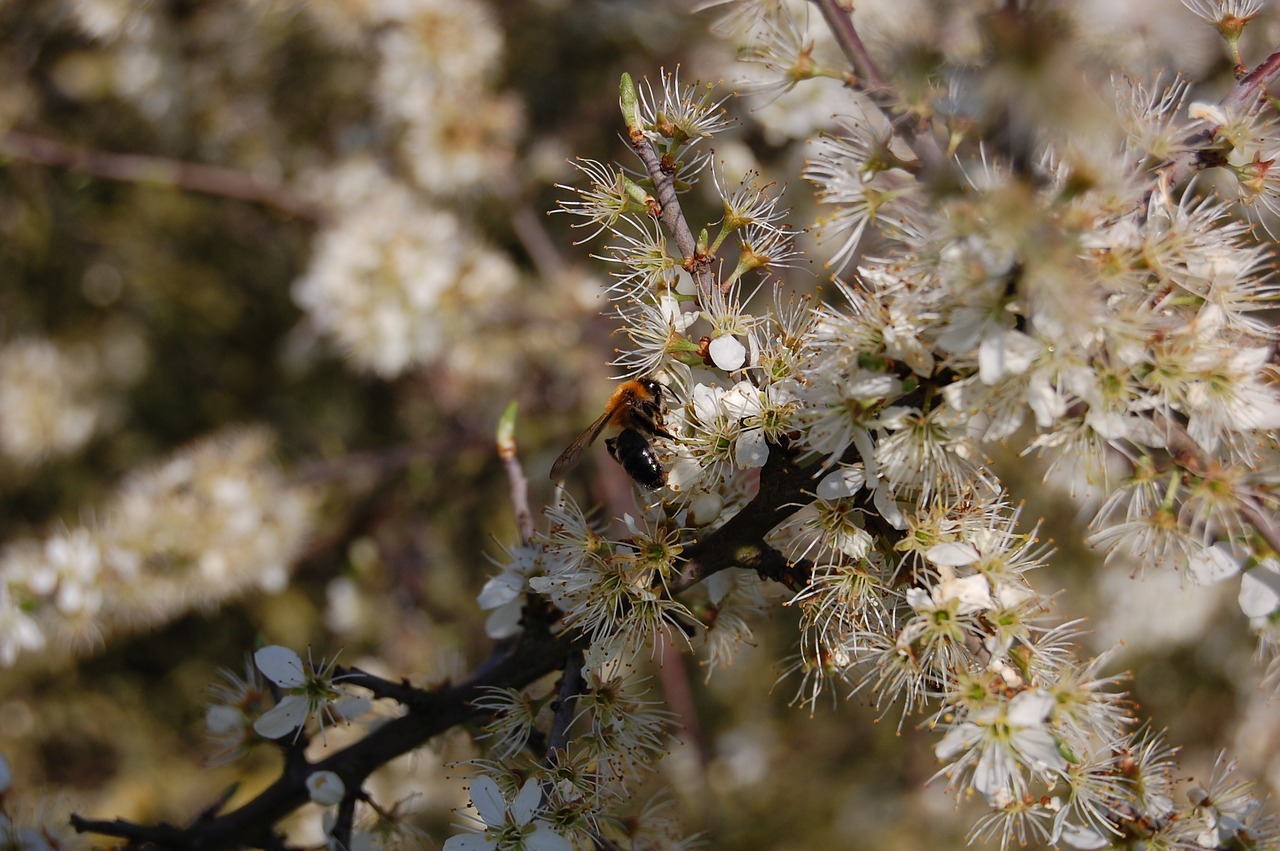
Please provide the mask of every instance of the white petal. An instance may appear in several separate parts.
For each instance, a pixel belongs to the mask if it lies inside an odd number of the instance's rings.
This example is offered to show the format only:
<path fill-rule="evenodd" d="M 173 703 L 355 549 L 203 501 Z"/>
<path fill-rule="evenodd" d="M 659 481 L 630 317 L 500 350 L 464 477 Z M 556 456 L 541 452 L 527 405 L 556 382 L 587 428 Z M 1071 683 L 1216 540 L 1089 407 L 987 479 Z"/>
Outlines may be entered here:
<path fill-rule="evenodd" d="M 523 603 L 518 600 L 494 609 L 486 620 L 485 631 L 490 638 L 497 639 L 510 638 L 520 633 L 523 610 Z M 545 577 L 536 577 L 530 580 L 531 585 L 536 584 L 543 584 L 550 581 Z"/>
<path fill-rule="evenodd" d="M 763 467 L 767 461 L 769 453 L 769 449 L 763 430 L 758 428 L 746 430 L 740 433 L 735 444 L 734 452 L 736 465 L 741 469 L 750 469 Z"/>
<path fill-rule="evenodd" d="M 207 708 L 205 718 L 206 730 L 212 734 L 219 735 L 228 733 L 241 727 L 245 719 L 241 710 L 235 707 L 223 704 L 214 704 Z"/>
<path fill-rule="evenodd" d="M 471 833 L 452 836 L 444 843 L 442 851 L 490 851 L 497 848 L 497 841 L 482 834 Z"/>
<path fill-rule="evenodd" d="M 699 313 L 695 311 L 686 312 L 681 309 L 681 302 L 674 296 L 665 292 L 658 297 L 658 306 L 660 313 L 673 330 L 683 333 L 697 318 Z"/>
<path fill-rule="evenodd" d="M 946 581 L 939 586 L 945 600 L 958 600 L 957 613 L 963 615 L 991 608 L 994 602 L 991 597 L 989 583 L 983 574 L 975 574 L 956 580 Z"/>
<path fill-rule="evenodd" d="M 917 587 L 913 587 L 906 590 L 906 599 L 910 606 L 917 611 L 931 611 L 936 608 L 931 595 L 927 589 Z"/>
<path fill-rule="evenodd" d="M 258 718 L 253 725 L 256 732 L 265 738 L 273 740 L 278 739 L 298 729 L 305 723 L 308 713 L 308 700 L 300 695 L 287 695 L 278 704 Z"/>
<path fill-rule="evenodd" d="M 527 824 L 532 820 L 542 801 L 542 790 L 541 785 L 536 778 L 529 778 L 523 786 L 512 803 L 511 810 L 512 817 L 516 824 L 522 826 Z"/>
<path fill-rule="evenodd" d="M 1014 734 L 1011 741 L 1024 761 L 1039 771 L 1050 770 L 1063 770 L 1066 766 L 1066 761 L 1059 750 L 1056 738 L 1046 729 L 1040 727 L 1023 729 Z"/>
<path fill-rule="evenodd" d="M 819 498 L 831 501 L 852 496 L 865 485 L 865 475 L 861 466 L 842 466 L 841 468 L 825 476 L 819 483 L 816 489 L 816 494 Z"/>
<path fill-rule="evenodd" d="M 632 515 L 628 513 L 624 513 L 622 519 L 624 525 L 628 532 L 634 537 L 647 537 L 646 532 Z"/>
<path fill-rule="evenodd" d="M 706 471 L 698 461 L 691 455 L 682 454 L 678 451 L 676 458 L 668 470 L 667 479 L 668 488 L 677 493 L 690 491 L 704 478 Z"/>
<path fill-rule="evenodd" d="M 832 543 L 843 553 L 854 559 L 863 559 L 869 551 L 873 542 L 871 535 L 862 529 L 853 528 L 839 531 L 833 534 L 829 533 Z"/>
<path fill-rule="evenodd" d="M 1188 567 L 1193 580 L 1200 585 L 1210 585 L 1234 575 L 1240 571 L 1240 565 L 1225 547 L 1215 545 L 1201 550 L 1190 557 Z"/>
<path fill-rule="evenodd" d="M 719 518 L 724 508 L 724 498 L 717 492 L 702 492 L 693 497 L 689 504 L 689 519 L 694 525 L 699 527 L 704 526 Z M 721 575 L 728 571 L 721 571 L 712 577 Z"/>
<path fill-rule="evenodd" d="M 746 363 L 746 349 L 741 342 L 731 335 L 723 335 L 712 340 L 709 346 L 708 353 L 717 367 L 727 372 L 731 372 L 741 368 Z"/>
<path fill-rule="evenodd" d="M 722 406 L 732 419 L 741 419 L 759 414 L 762 408 L 761 393 L 755 386 L 746 381 L 735 384 L 722 398 Z"/>
<path fill-rule="evenodd" d="M 693 386 L 690 397 L 693 409 L 693 413 L 697 420 L 703 423 L 712 423 L 717 419 L 720 411 L 720 401 L 725 392 L 720 388 L 702 384 Z"/>
<path fill-rule="evenodd" d="M 369 711 L 372 705 L 371 700 L 365 696 L 349 694 L 345 694 L 333 701 L 332 710 L 337 717 L 346 720 L 350 720 L 358 717 Z"/>
<path fill-rule="evenodd" d="M 1010 702 L 1007 714 L 1007 720 L 1010 725 L 1023 727 L 1032 726 L 1038 726 L 1048 719 L 1056 703 L 1055 697 L 1043 689 L 1034 689 L 1019 693 Z"/>
<path fill-rule="evenodd" d="M 480 609 L 485 610 L 497 608 L 518 598 L 524 589 L 525 583 L 524 576 L 511 572 L 505 571 L 501 574 L 489 578 L 477 598 L 477 603 Z"/>
<path fill-rule="evenodd" d="M 979 372 L 979 378 L 982 383 L 989 386 L 994 384 L 1005 373 L 1005 351 L 1001 335 L 987 335 L 982 338 L 978 350 Z"/>
<path fill-rule="evenodd" d="M 491 828 L 504 826 L 506 819 L 506 801 L 497 784 L 491 777 L 483 775 L 477 777 L 472 781 L 470 789 L 470 796 L 473 805 L 486 825 Z"/>
<path fill-rule="evenodd" d="M 289 688 L 304 685 L 306 678 L 303 664 L 299 655 L 289 648 L 277 645 L 271 645 L 259 649 L 254 655 L 255 664 L 262 673 L 279 686 Z"/>
<path fill-rule="evenodd" d="M 949 542 L 935 545 L 925 552 L 925 558 L 936 565 L 943 566 L 961 566 L 971 564 L 979 559 L 979 553 L 973 545 L 966 542 Z"/>
<path fill-rule="evenodd" d="M 1043 429 L 1048 429 L 1057 419 L 1065 414 L 1067 408 L 1066 399 L 1049 382 L 1047 376 L 1037 371 L 1028 381 L 1027 394 L 1028 404 L 1035 414 L 1038 426 Z"/>
<path fill-rule="evenodd" d="M 1086 851 L 1110 847 L 1110 840 L 1094 829 L 1065 822 L 1062 827 L 1060 836 L 1061 840 L 1072 847 Z"/>
<path fill-rule="evenodd" d="M 997 745 L 984 749 L 975 768 L 973 779 L 974 788 L 983 794 L 994 808 L 1002 808 L 1012 800 L 1012 793 L 1009 787 L 1011 779 L 1018 770 L 1016 763 L 1011 754 L 1004 747 Z"/>
<path fill-rule="evenodd" d="M 713 605 L 719 605 L 737 586 L 736 579 L 733 575 L 734 571 L 722 570 L 703 580 L 703 584 Z"/>
<path fill-rule="evenodd" d="M 935 748 L 935 753 L 939 759 L 948 760 L 973 746 L 981 737 L 982 731 L 976 724 L 965 722 L 949 729 Z"/>
<path fill-rule="evenodd" d="M 547 823 L 539 822 L 532 833 L 524 839 L 524 846 L 527 851 L 573 851 L 573 845 L 569 840 L 556 832 Z"/>
<path fill-rule="evenodd" d="M 908 525 L 907 519 L 895 500 L 890 496 L 886 487 L 877 487 L 873 494 L 873 502 L 881 517 L 894 528 L 900 530 L 905 530 Z"/>
<path fill-rule="evenodd" d="M 1244 614 L 1249 617 L 1265 617 L 1280 607 L 1280 564 L 1274 559 L 1266 559 L 1242 576 L 1239 594 L 1239 604 Z"/>
<path fill-rule="evenodd" d="M 1188 114 L 1191 119 L 1219 125 L 1226 124 L 1228 120 L 1225 111 L 1219 105 L 1195 101 L 1188 106 Z"/>

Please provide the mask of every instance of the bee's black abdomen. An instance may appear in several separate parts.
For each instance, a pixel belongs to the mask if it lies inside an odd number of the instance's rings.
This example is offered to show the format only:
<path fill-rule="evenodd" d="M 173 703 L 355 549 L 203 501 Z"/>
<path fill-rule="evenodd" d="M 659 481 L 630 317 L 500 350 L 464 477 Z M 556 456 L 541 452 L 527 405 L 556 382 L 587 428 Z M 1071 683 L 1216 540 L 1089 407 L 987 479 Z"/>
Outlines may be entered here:
<path fill-rule="evenodd" d="M 621 431 L 617 436 L 606 441 L 606 446 L 610 454 L 637 483 L 650 490 L 658 490 L 666 484 L 666 475 L 651 445 L 640 432 L 629 428 Z"/>

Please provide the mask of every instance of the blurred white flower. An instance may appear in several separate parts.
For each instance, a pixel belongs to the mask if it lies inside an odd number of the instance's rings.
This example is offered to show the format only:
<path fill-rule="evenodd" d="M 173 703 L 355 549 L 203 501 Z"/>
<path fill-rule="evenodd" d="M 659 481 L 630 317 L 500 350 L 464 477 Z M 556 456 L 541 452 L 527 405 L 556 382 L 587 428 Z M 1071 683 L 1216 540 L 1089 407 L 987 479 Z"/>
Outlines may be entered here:
<path fill-rule="evenodd" d="M 64 348 L 48 340 L 24 339 L 9 342 L 0 349 L 0 451 L 23 465 L 37 464 L 48 456 L 72 453 L 84 446 L 110 419 L 110 411 L 101 389 L 103 376 L 93 353 L 88 349 Z"/>
<path fill-rule="evenodd" d="M 1280 608 L 1280 561 L 1274 558 L 1266 558 L 1242 575 L 1238 598 L 1240 607 L 1245 615 L 1251 618 L 1263 618 Z"/>

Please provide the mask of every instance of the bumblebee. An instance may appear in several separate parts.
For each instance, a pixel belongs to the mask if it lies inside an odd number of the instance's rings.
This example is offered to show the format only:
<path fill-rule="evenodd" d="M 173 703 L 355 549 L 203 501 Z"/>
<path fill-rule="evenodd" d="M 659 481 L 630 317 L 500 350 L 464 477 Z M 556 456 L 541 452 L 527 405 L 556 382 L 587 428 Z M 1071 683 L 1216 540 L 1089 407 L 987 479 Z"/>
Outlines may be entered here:
<path fill-rule="evenodd" d="M 605 441 L 610 455 L 636 483 L 649 490 L 658 490 L 666 484 L 666 474 L 650 442 L 654 437 L 675 438 L 663 428 L 663 387 L 657 382 L 648 378 L 625 381 L 615 389 L 600 417 L 578 436 L 558 457 L 551 470 L 550 479 L 559 481 L 577 463 L 582 453 L 610 426 L 620 429 L 618 435 Z"/>

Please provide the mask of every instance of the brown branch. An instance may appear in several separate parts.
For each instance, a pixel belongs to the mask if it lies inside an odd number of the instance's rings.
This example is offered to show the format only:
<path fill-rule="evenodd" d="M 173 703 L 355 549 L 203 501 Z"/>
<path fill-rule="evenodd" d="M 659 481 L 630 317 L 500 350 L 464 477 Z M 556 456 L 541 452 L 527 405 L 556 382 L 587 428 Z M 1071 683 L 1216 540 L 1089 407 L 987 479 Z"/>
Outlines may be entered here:
<path fill-rule="evenodd" d="M 305 220 L 322 221 L 326 216 L 325 209 L 312 200 L 286 187 L 261 181 L 241 171 L 162 157 L 113 153 L 68 144 L 32 134 L 12 130 L 0 134 L 0 157 L 40 165 L 66 168 L 109 180 L 153 185 L 198 192 L 260 204 Z"/>
<path fill-rule="evenodd" d="M 813 470 L 795 465 L 793 452 L 783 446 L 771 446 L 769 458 L 761 472 L 759 492 L 747 505 L 726 523 L 685 550 L 683 554 L 686 560 L 678 578 L 667 585 L 673 594 L 689 587 L 719 571 L 731 567 L 755 570 L 762 578 L 778 581 L 795 592 L 806 584 L 807 564 L 791 564 L 781 552 L 764 542 L 764 535 L 809 501 L 805 499 L 804 488 L 813 482 Z"/>
<path fill-rule="evenodd" d="M 877 106 L 889 121 L 895 132 L 913 152 L 927 171 L 939 175 L 946 167 L 945 153 L 931 132 L 927 121 L 921 121 L 917 127 L 909 113 L 899 111 L 900 103 L 888 82 L 866 49 L 852 21 L 851 9 L 839 0 L 811 0 L 817 5 L 836 41 L 854 69 L 858 78 L 870 84 L 858 86 Z"/>
<path fill-rule="evenodd" d="M 578 698 L 587 689 L 583 673 L 582 659 L 580 654 L 571 658 L 565 665 L 557 699 L 553 704 L 554 716 L 542 764 L 549 769 L 555 764 L 557 751 L 563 751 L 568 747 L 570 729 L 575 718 Z"/>
<path fill-rule="evenodd" d="M 643 163 L 654 185 L 657 199 L 660 209 L 658 218 L 675 240 L 682 257 L 682 264 L 695 280 L 702 302 L 708 304 L 717 285 L 711 269 L 711 257 L 700 252 L 697 242 L 681 208 L 675 186 L 674 174 L 667 172 L 652 145 L 641 128 L 628 128 L 631 146 Z"/>

